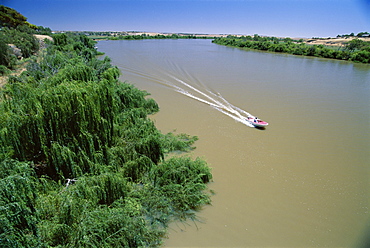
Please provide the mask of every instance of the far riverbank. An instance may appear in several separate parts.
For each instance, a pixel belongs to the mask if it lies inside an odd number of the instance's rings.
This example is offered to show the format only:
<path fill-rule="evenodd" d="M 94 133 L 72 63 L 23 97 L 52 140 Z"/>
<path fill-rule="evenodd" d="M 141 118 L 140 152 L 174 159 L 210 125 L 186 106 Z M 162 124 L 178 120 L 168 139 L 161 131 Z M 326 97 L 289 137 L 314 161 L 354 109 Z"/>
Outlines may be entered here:
<path fill-rule="evenodd" d="M 345 43 L 339 43 L 343 40 L 337 43 L 331 41 L 331 46 L 325 45 L 324 44 L 329 41 L 320 40 L 320 43 L 314 43 L 318 41 L 312 40 L 306 41 L 302 39 L 298 40 L 294 40 L 290 38 L 263 37 L 261 36 L 256 35 L 252 36 L 244 36 L 240 37 L 232 36 L 216 38 L 212 42 L 216 44 L 247 49 L 252 49 L 271 52 L 283 53 L 296 55 L 318 57 L 364 63 L 370 63 L 370 42 L 357 38 L 352 39 Z M 339 44 L 344 44 L 344 46 L 340 46 Z"/>

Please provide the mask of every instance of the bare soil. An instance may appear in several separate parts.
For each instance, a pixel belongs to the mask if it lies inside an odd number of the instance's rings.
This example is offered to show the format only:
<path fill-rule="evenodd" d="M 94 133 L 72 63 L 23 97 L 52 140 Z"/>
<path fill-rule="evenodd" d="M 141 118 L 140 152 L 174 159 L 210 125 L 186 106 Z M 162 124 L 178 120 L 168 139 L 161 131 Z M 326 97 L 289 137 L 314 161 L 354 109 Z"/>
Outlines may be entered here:
<path fill-rule="evenodd" d="M 349 37 L 347 38 L 328 38 L 310 39 L 306 39 L 305 42 L 307 44 L 317 45 L 334 46 L 344 46 L 350 41 L 354 39 L 359 39 L 365 41 L 370 41 L 370 37 Z"/>

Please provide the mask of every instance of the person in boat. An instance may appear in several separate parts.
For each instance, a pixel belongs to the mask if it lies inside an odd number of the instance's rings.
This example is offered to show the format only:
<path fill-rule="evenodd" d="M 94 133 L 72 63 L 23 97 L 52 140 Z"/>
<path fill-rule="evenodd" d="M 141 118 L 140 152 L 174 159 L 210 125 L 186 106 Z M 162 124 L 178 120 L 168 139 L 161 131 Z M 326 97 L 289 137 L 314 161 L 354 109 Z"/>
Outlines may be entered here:
<path fill-rule="evenodd" d="M 256 123 L 258 123 L 258 118 L 256 116 L 253 121 Z"/>

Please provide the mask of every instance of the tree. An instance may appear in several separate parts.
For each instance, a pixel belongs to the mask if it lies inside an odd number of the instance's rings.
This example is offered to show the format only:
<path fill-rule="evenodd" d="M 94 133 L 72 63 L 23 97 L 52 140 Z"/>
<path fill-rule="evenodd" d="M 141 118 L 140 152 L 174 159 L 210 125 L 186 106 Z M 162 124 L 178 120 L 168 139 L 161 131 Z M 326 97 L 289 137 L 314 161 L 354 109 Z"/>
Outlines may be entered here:
<path fill-rule="evenodd" d="M 361 32 L 356 35 L 358 37 L 362 37 L 364 35 L 369 35 L 369 33 L 367 32 Z"/>
<path fill-rule="evenodd" d="M 41 26 L 37 26 L 36 30 L 38 34 L 45 35 L 51 35 L 52 32 L 50 28 Z"/>
<path fill-rule="evenodd" d="M 158 247 L 171 219 L 195 218 L 195 210 L 210 202 L 210 196 L 205 189 L 212 176 L 205 162 L 199 158 L 194 161 L 187 157 L 172 157 L 167 161 L 163 154 L 175 150 L 188 151 L 196 138 L 185 135 L 177 136 L 171 134 L 163 135 L 147 116 L 160 109 L 153 99 L 145 98 L 149 94 L 117 79 L 120 74 L 118 68 L 111 66 L 109 58 L 101 59 L 84 54 L 97 54 L 90 41 L 79 35 L 57 35 L 57 44 L 51 43 L 40 57 L 28 61 L 27 70 L 0 89 L 0 247 Z"/>
<path fill-rule="evenodd" d="M 32 32 L 30 28 L 26 26 L 22 25 L 23 26 L 18 26 L 17 29 L 12 29 L 4 28 L 1 32 L 0 30 L 0 35 L 3 35 L 5 38 L 5 42 L 8 44 L 14 44 L 17 48 L 21 49 L 22 55 L 22 56 L 26 58 L 30 57 L 33 53 L 37 52 L 39 48 L 39 44 L 37 40 L 32 34 Z"/>
<path fill-rule="evenodd" d="M 370 51 L 370 43 L 359 39 L 354 39 L 348 43 L 345 49 L 339 52 L 338 49 L 327 47 L 323 45 L 308 45 L 304 44 L 302 39 L 298 41 L 294 41 L 289 38 L 283 39 L 279 39 L 275 37 L 261 37 L 255 34 L 254 37 L 249 36 L 243 37 L 228 36 L 228 37 L 215 38 L 212 42 L 217 44 L 231 46 L 251 48 L 251 49 L 266 50 L 274 52 L 290 53 L 296 55 L 303 55 L 321 57 L 345 60 L 351 60 L 356 62 L 369 63 L 367 59 L 367 52 L 355 54 L 360 51 Z"/>
<path fill-rule="evenodd" d="M 345 48 L 347 49 L 345 50 L 348 50 L 352 52 L 356 50 L 356 49 L 361 50 L 361 48 L 363 48 L 366 44 L 367 43 L 362 40 L 355 38 L 357 39 L 354 39 L 348 42 Z"/>
<path fill-rule="evenodd" d="M 11 50 L 6 41 L 6 40 L 5 36 L 0 34 L 0 65 L 6 66 L 8 68 L 13 68 L 16 63 L 16 57 L 12 54 Z"/>
<path fill-rule="evenodd" d="M 361 51 L 356 52 L 351 56 L 351 60 L 357 62 L 366 63 L 370 63 L 370 51 L 363 50 Z"/>
<path fill-rule="evenodd" d="M 4 27 L 15 28 L 19 26 L 20 25 L 24 25 L 26 24 L 27 18 L 15 10 L 11 8 L 7 7 L 3 5 L 0 5 L 0 27 Z"/>
<path fill-rule="evenodd" d="M 54 34 L 53 37 L 54 43 L 57 47 L 61 48 L 65 46 L 66 44 L 67 46 L 67 35 L 64 33 L 60 33 L 62 34 Z"/>

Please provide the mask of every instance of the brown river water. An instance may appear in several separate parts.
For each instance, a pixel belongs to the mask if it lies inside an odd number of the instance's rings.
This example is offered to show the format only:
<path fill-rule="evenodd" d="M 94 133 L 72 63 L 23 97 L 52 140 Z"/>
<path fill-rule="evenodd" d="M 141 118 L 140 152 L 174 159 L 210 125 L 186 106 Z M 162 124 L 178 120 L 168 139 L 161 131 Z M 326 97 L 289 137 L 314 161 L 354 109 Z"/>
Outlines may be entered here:
<path fill-rule="evenodd" d="M 122 78 L 140 89 L 148 91 L 160 106 L 160 112 L 151 117 L 163 134 L 172 131 L 198 136 L 197 148 L 191 155 L 204 158 L 212 168 L 213 182 L 208 185 L 216 193 L 212 197 L 212 205 L 204 207 L 198 214 L 199 220 L 171 224 L 164 247 L 369 247 L 370 237 L 370 65 L 323 59 L 243 50 L 216 45 L 209 40 L 143 40 L 139 41 L 99 41 L 98 50 L 106 53 L 122 72 Z M 249 114 L 269 122 L 269 126 L 264 130 L 249 127 L 242 117 Z"/>

